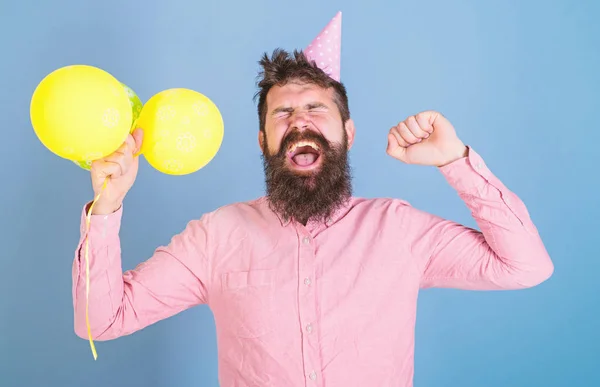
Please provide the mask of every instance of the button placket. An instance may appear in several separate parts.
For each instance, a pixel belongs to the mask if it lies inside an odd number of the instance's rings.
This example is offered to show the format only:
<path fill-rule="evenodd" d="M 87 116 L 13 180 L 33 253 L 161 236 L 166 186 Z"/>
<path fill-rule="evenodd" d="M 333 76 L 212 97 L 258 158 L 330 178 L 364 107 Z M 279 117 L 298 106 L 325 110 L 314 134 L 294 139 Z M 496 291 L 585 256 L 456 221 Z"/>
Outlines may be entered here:
<path fill-rule="evenodd" d="M 300 283 L 298 298 L 299 304 L 300 322 L 302 331 L 301 335 L 303 343 L 303 357 L 306 374 L 311 381 L 316 381 L 317 377 L 317 371 L 320 366 L 317 337 L 313 334 L 315 333 L 316 309 L 315 267 L 316 261 L 314 241 L 311 237 L 305 234 L 307 230 L 302 230 L 299 234 L 300 245 L 299 264 L 299 275 L 298 279 Z"/>

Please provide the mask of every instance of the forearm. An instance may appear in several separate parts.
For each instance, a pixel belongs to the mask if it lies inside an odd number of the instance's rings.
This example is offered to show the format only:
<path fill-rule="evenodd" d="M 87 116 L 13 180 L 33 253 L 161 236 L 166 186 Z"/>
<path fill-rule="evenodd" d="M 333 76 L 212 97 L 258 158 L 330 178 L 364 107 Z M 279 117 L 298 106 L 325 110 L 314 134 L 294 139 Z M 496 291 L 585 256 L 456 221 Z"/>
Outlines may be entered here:
<path fill-rule="evenodd" d="M 539 234 L 524 204 L 518 196 L 503 185 L 501 181 L 491 173 L 479 155 L 470 151 L 469 156 L 442 168 L 442 172 L 470 210 L 481 231 L 473 230 L 448 221 L 441 221 L 432 226 L 439 242 L 433 252 L 424 279 L 425 286 L 454 287 L 477 290 L 500 289 L 519 289 L 534 286 L 546 280 L 553 273 L 553 265 Z"/>
<path fill-rule="evenodd" d="M 170 245 L 157 248 L 152 256 L 134 269 L 123 273 L 119 232 L 122 208 L 116 212 L 106 215 L 93 215 L 89 234 L 88 258 L 90 266 L 89 317 L 92 335 L 95 340 L 108 340 L 132 333 L 160 320 L 171 316 L 187 308 L 206 302 L 207 296 L 206 278 L 208 274 L 208 256 L 205 250 L 207 235 L 203 221 L 190 221 L 185 230 L 172 238 Z M 84 339 L 88 337 L 86 320 L 86 258 L 85 219 L 82 214 L 82 237 L 76 252 L 73 268 L 73 297 L 75 325 L 76 334 Z"/>
<path fill-rule="evenodd" d="M 86 306 L 88 302 L 86 295 L 86 241 L 87 243 L 87 259 L 89 263 L 89 319 L 92 335 L 95 340 L 108 339 L 118 337 L 124 327 L 116 329 L 115 320 L 123 299 L 123 285 L 120 242 L 118 234 L 120 223 L 120 213 L 107 216 L 93 216 L 90 225 L 90 232 L 86 235 L 85 220 L 82 215 L 82 226 L 80 243 L 77 247 L 73 264 L 73 290 L 74 324 L 76 334 L 84 339 L 88 337 L 86 321 Z"/>

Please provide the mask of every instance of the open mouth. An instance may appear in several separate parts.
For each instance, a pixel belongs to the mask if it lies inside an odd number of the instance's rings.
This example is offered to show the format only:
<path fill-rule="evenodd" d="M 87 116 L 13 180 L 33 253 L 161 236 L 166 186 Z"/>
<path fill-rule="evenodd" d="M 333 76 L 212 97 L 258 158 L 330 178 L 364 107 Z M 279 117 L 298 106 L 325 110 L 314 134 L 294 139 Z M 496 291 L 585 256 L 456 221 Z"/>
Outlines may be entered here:
<path fill-rule="evenodd" d="M 311 169 L 316 167 L 320 162 L 320 148 L 314 141 L 300 141 L 291 145 L 287 152 L 288 157 L 294 167 L 298 169 Z"/>

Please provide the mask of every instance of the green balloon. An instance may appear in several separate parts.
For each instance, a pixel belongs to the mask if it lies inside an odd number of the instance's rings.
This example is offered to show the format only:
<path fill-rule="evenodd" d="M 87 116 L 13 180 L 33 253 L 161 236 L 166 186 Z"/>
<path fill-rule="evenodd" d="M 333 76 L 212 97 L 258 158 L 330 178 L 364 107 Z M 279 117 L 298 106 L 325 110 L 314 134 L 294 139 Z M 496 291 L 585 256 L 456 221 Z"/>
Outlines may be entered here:
<path fill-rule="evenodd" d="M 142 102 L 136 93 L 130 88 L 126 84 L 122 84 L 129 98 L 132 109 L 132 130 L 134 129 L 133 125 L 134 125 L 136 121 L 139 117 L 143 106 Z"/>
<path fill-rule="evenodd" d="M 75 161 L 73 160 L 74 163 L 83 169 L 89 171 L 91 170 L 91 161 Z"/>
<path fill-rule="evenodd" d="M 136 128 L 134 126 L 141 113 L 143 107 L 143 103 L 136 93 L 129 87 L 125 84 L 121 83 L 129 99 L 132 110 L 132 115 L 131 132 Z M 72 160 L 74 163 L 83 169 L 89 171 L 91 168 L 91 164 L 93 160 L 86 160 L 80 161 Z"/>

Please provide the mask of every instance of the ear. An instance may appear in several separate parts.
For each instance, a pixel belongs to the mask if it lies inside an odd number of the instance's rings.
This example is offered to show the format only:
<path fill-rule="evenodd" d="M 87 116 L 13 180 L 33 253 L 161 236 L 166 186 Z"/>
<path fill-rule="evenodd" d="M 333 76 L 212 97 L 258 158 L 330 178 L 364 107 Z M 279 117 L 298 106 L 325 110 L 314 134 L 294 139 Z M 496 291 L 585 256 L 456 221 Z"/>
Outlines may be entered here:
<path fill-rule="evenodd" d="M 263 154 L 264 153 L 265 153 L 266 142 L 265 141 L 265 134 L 263 130 L 259 130 L 258 133 L 258 140 L 259 146 Z"/>
<path fill-rule="evenodd" d="M 345 124 L 345 130 L 347 135 L 348 141 L 348 148 L 349 150 L 352 146 L 354 141 L 355 133 L 355 128 L 354 123 L 352 119 L 348 119 Z"/>

